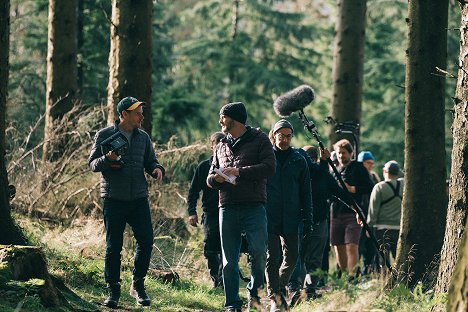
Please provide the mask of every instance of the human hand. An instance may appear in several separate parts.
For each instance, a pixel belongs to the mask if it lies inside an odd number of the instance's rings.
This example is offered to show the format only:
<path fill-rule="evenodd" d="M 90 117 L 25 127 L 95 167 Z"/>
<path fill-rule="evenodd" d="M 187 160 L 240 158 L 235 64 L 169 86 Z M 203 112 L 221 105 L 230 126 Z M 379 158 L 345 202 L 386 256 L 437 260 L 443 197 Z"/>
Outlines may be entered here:
<path fill-rule="evenodd" d="M 155 168 L 153 172 L 152 171 L 152 175 L 159 183 L 162 182 L 163 176 L 162 170 L 159 168 Z"/>
<path fill-rule="evenodd" d="M 345 184 L 347 188 L 347 190 L 351 193 L 356 193 L 356 187 L 354 186 L 352 186 L 348 184 L 345 182 Z"/>
<path fill-rule="evenodd" d="M 215 174 L 214 179 L 219 183 L 224 183 L 225 179 L 220 175 L 219 174 Z"/>
<path fill-rule="evenodd" d="M 113 151 L 109 151 L 105 156 L 108 160 L 113 161 L 115 161 L 119 159 L 119 155 L 118 155 Z"/>
<path fill-rule="evenodd" d="M 363 223 L 361 219 L 360 218 L 358 213 L 356 213 L 356 222 L 362 227 L 363 227 Z"/>
<path fill-rule="evenodd" d="M 195 215 L 193 215 L 189 216 L 188 221 L 191 226 L 197 227 L 198 221 L 198 217 L 196 213 Z"/>
<path fill-rule="evenodd" d="M 326 160 L 326 159 L 331 157 L 331 152 L 326 148 L 322 149 L 321 147 L 320 149 L 320 156 L 321 160 Z"/>
<path fill-rule="evenodd" d="M 227 175 L 232 175 L 238 177 L 239 175 L 239 168 L 229 167 L 223 169 L 223 173 Z"/>

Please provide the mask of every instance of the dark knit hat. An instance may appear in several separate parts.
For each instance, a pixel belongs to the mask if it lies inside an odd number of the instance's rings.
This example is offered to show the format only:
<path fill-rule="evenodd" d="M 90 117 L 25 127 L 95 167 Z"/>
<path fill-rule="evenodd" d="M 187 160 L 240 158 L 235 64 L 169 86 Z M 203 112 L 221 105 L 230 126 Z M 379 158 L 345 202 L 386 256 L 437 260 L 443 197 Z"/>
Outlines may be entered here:
<path fill-rule="evenodd" d="M 276 123 L 273 127 L 273 133 L 275 133 L 279 130 L 283 128 L 288 128 L 292 130 L 293 133 L 294 131 L 293 127 L 290 122 L 285 119 L 282 119 L 277 122 Z"/>
<path fill-rule="evenodd" d="M 391 160 L 392 161 L 388 161 L 384 166 L 384 170 L 385 170 L 390 174 L 395 176 L 400 174 L 401 172 L 400 166 L 399 165 L 397 161 Z"/>
<path fill-rule="evenodd" d="M 243 124 L 245 124 L 247 119 L 247 114 L 246 109 L 243 103 L 241 102 L 232 102 L 234 103 L 229 103 L 223 106 L 220 111 L 218 115 L 224 115 L 229 117 Z"/>
<path fill-rule="evenodd" d="M 118 114 L 121 115 L 123 111 L 128 110 L 133 110 L 137 108 L 141 105 L 144 105 L 145 103 L 140 101 L 133 97 L 129 97 L 131 96 L 123 98 L 118 104 L 117 107 Z"/>

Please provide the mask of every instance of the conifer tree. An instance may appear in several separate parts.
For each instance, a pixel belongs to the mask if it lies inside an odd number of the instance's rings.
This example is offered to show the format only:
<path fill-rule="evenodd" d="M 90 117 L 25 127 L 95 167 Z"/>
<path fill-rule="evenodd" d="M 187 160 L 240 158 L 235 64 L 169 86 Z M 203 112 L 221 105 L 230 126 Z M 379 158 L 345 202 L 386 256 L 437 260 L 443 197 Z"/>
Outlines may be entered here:
<path fill-rule="evenodd" d="M 424 287 L 432 288 L 437 277 L 429 274 L 438 270 L 438 258 L 443 240 L 447 205 L 445 181 L 445 140 L 444 107 L 445 78 L 433 74 L 437 67 L 446 69 L 448 0 L 430 1 L 410 0 L 409 5 L 409 15 L 407 21 L 409 30 L 408 39 L 405 91 L 406 98 L 405 119 L 405 178 L 400 237 L 398 245 L 396 264 L 397 270 L 401 273 L 400 280 L 412 287 L 424 279 Z"/>

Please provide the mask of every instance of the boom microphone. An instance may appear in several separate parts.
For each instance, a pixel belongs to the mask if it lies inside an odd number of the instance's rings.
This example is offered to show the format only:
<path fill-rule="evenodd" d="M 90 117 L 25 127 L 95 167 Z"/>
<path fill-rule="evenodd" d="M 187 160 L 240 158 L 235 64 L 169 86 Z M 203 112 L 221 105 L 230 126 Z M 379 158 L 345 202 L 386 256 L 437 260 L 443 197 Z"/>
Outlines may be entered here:
<path fill-rule="evenodd" d="M 315 98 L 315 92 L 310 86 L 306 85 L 302 85 L 280 96 L 274 101 L 273 106 L 276 114 L 283 118 L 285 117 L 289 117 L 293 112 L 300 111 L 305 107 L 311 103 Z"/>

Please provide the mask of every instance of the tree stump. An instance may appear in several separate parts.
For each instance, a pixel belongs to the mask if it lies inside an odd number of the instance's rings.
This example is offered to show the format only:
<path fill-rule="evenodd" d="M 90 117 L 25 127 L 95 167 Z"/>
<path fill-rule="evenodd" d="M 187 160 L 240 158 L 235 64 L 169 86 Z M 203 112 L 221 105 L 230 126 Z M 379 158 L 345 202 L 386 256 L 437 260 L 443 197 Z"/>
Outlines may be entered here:
<path fill-rule="evenodd" d="M 29 281 L 37 287 L 40 301 L 45 307 L 53 307 L 68 304 L 62 294 L 55 287 L 51 277 L 48 272 L 45 257 L 42 251 L 39 247 L 30 246 L 0 245 L 0 287 L 8 287 L 7 283 L 12 280 L 15 281 Z"/>
<path fill-rule="evenodd" d="M 158 279 L 164 283 L 167 284 L 175 285 L 180 279 L 179 274 L 176 272 L 172 270 L 168 269 L 154 268 L 150 268 L 148 272 L 148 275 L 152 276 Z"/>

